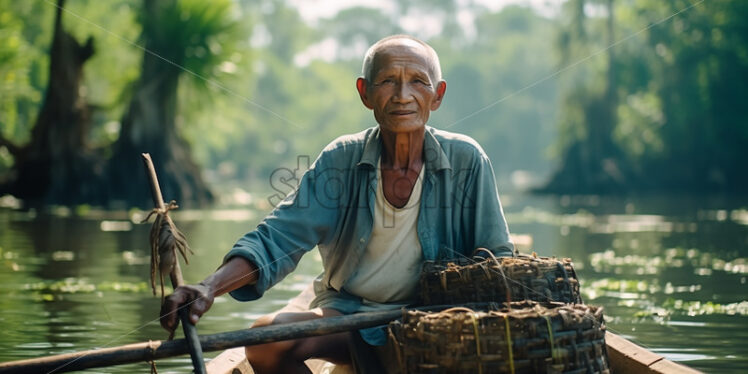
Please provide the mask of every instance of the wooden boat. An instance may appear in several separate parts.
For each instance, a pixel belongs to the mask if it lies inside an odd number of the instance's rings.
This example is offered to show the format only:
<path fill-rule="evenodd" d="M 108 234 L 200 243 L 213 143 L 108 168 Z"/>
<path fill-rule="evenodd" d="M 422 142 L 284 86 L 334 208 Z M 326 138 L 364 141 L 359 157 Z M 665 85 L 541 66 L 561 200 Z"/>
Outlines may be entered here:
<path fill-rule="evenodd" d="M 674 362 L 631 342 L 620 336 L 610 332 L 606 332 L 606 344 L 610 362 L 611 374 L 678 374 L 701 373 L 696 370 Z M 254 373 L 245 356 L 243 346 L 225 351 L 209 362 L 206 367 L 209 374 L 250 374 Z M 321 360 L 307 360 L 307 365 L 314 374 L 345 374 L 354 372 L 351 367 L 340 367 Z M 290 301 L 282 310 L 289 312 L 306 310 L 313 297 L 313 291 L 310 287 Z"/>

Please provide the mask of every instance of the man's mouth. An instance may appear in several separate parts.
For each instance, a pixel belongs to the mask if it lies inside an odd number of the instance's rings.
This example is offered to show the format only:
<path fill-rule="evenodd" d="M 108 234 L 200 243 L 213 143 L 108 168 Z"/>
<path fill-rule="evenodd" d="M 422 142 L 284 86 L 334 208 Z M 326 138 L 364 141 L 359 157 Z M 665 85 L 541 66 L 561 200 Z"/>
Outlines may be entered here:
<path fill-rule="evenodd" d="M 415 111 L 407 110 L 395 110 L 390 112 L 391 115 L 399 116 L 403 116 L 413 114 L 415 113 Z"/>

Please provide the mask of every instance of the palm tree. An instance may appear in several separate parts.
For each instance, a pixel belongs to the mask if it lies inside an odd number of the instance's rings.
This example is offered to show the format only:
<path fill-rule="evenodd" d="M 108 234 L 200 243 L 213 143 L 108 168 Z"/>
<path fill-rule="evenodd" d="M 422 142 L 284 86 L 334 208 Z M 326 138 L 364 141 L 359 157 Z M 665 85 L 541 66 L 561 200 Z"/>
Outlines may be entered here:
<path fill-rule="evenodd" d="M 148 205 L 150 196 L 139 153 L 147 152 L 151 154 L 158 172 L 164 196 L 187 204 L 204 205 L 213 200 L 213 195 L 201 175 L 201 170 L 192 158 L 189 145 L 180 135 L 177 126 L 178 103 L 177 92 L 181 78 L 195 78 L 208 83 L 212 77 L 211 72 L 226 53 L 224 39 L 229 38 L 236 24 L 230 17 L 230 1 L 168 0 L 145 0 L 142 15 L 144 51 L 141 76 L 136 85 L 129 106 L 121 122 L 121 132 L 114 146 L 108 169 L 110 184 L 110 195 L 113 200 L 120 200 L 129 205 Z"/>

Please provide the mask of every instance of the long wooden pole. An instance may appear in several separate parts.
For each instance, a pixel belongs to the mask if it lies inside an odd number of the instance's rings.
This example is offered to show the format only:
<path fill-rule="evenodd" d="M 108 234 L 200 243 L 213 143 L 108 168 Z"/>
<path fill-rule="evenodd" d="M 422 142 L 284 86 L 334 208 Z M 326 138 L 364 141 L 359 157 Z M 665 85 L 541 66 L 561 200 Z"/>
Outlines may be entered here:
<path fill-rule="evenodd" d="M 203 357 L 202 350 L 195 325 L 193 325 L 189 318 L 188 308 L 180 307 L 178 310 L 178 315 L 181 322 L 186 340 L 189 346 L 189 350 L 195 373 L 198 374 L 207 374 Z M 151 188 L 154 203 L 159 211 L 165 211 L 165 206 L 154 165 L 149 153 L 143 153 L 142 156 Z M 178 257 L 175 253 L 173 261 L 174 263 L 173 269 L 170 275 L 171 282 L 174 289 L 184 284 Z M 169 219 L 167 215 L 166 219 Z"/>
<path fill-rule="evenodd" d="M 363 313 L 253 328 L 215 334 L 199 336 L 199 342 L 205 352 L 217 351 L 240 346 L 247 346 L 285 340 L 324 335 L 382 325 L 402 316 L 403 311 L 399 310 Z M 189 352 L 188 343 L 183 339 L 168 341 L 154 341 L 45 357 L 25 360 L 0 363 L 0 374 L 11 373 L 59 373 L 85 369 L 149 361 L 181 355 Z"/>

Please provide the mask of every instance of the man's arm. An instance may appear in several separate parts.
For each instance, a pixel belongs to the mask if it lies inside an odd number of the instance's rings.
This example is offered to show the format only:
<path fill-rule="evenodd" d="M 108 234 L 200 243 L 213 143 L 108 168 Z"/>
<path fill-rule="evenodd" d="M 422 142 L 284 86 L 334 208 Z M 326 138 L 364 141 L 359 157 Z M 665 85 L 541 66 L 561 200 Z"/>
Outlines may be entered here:
<path fill-rule="evenodd" d="M 473 248 L 483 247 L 488 249 L 498 256 L 513 256 L 514 246 L 511 241 L 507 224 L 504 214 L 495 180 L 495 175 L 490 160 L 480 148 L 480 154 L 474 161 L 472 180 L 468 183 L 467 190 L 469 202 L 464 205 L 468 210 L 465 214 L 469 217 L 472 213 L 473 224 L 464 226 L 464 230 L 471 230 L 474 239 Z"/>
<path fill-rule="evenodd" d="M 189 308 L 189 316 L 192 323 L 196 325 L 199 319 L 212 305 L 215 298 L 226 293 L 247 285 L 251 285 L 257 282 L 257 267 L 252 263 L 241 257 L 232 257 L 217 270 L 198 284 L 181 286 L 165 299 L 160 312 L 162 327 L 170 332 L 174 331 L 178 324 L 177 308 L 183 305 Z"/>
<path fill-rule="evenodd" d="M 165 301 L 161 311 L 161 325 L 171 332 L 177 325 L 176 309 L 181 305 L 190 304 L 190 319 L 194 323 L 210 308 L 215 297 L 231 291 L 233 297 L 244 302 L 260 298 L 265 291 L 293 270 L 303 254 L 312 249 L 327 236 L 336 223 L 340 201 L 328 198 L 326 191 L 318 192 L 317 188 L 338 185 L 334 183 L 329 183 L 329 179 L 339 177 L 338 173 L 324 172 L 328 169 L 334 171 L 338 170 L 327 165 L 323 152 L 315 162 L 313 167 L 305 173 L 295 192 L 287 196 L 256 228 L 239 239 L 232 249 L 224 258 L 224 264 L 213 274 L 198 284 L 179 287 Z M 323 171 L 316 173 L 315 168 Z M 333 197 L 340 197 L 333 193 Z"/>
<path fill-rule="evenodd" d="M 347 156 L 343 153 L 337 151 L 334 145 L 325 149 L 310 168 L 302 177 L 297 189 L 280 202 L 273 211 L 258 224 L 257 228 L 240 238 L 224 258 L 224 262 L 234 257 L 241 257 L 257 266 L 257 280 L 253 285 L 232 290 L 231 296 L 240 301 L 251 301 L 259 299 L 265 292 L 295 269 L 302 256 L 319 244 L 332 242 L 339 220 L 341 207 L 345 207 L 349 200 L 346 187 L 350 185 L 352 171 L 340 166 L 346 164 Z"/>

